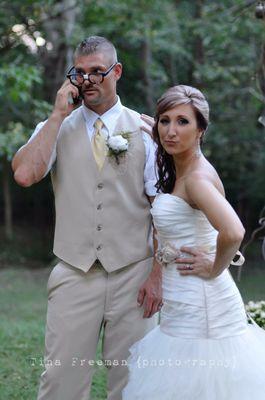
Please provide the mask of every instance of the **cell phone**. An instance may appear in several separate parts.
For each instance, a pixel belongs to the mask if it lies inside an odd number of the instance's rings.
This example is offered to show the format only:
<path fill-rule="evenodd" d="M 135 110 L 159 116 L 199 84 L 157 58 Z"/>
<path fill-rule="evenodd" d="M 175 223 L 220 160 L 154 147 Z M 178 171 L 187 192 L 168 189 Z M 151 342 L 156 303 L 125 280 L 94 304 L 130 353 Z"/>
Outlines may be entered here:
<path fill-rule="evenodd" d="M 84 97 L 83 96 L 81 90 L 81 88 L 78 88 L 79 94 L 79 96 L 74 98 L 73 99 L 73 104 L 77 105 L 77 104 L 81 103 Z"/>
<path fill-rule="evenodd" d="M 83 96 L 81 90 L 81 88 L 78 88 L 79 94 L 79 96 L 77 97 L 73 97 L 72 98 L 71 93 L 68 98 L 68 102 L 69 104 L 73 104 L 76 105 L 81 104 L 82 100 L 83 100 Z"/>

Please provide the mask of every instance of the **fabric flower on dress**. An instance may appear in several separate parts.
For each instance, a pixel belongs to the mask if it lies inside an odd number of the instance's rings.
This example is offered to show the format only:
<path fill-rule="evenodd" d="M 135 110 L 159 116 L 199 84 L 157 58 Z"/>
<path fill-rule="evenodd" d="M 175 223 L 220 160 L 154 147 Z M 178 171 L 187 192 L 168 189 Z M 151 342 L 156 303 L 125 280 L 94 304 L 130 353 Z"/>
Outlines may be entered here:
<path fill-rule="evenodd" d="M 184 253 L 182 252 L 172 244 L 171 243 L 167 243 L 160 249 L 156 252 L 156 258 L 159 264 L 163 265 L 161 266 L 166 266 L 167 264 L 174 263 L 175 259 L 181 257 L 179 258 L 185 257 Z"/>

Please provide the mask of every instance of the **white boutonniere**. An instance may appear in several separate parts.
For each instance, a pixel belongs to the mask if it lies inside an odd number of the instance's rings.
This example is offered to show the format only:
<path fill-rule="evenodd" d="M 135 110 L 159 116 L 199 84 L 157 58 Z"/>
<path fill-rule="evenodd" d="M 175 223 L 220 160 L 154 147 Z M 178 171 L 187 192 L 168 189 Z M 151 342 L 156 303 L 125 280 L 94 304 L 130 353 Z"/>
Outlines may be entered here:
<path fill-rule="evenodd" d="M 129 142 L 130 134 L 131 132 L 122 131 L 117 133 L 116 133 L 107 139 L 108 155 L 110 157 L 116 158 L 115 159 L 118 165 L 120 162 L 120 158 L 125 156 L 129 146 Z"/>

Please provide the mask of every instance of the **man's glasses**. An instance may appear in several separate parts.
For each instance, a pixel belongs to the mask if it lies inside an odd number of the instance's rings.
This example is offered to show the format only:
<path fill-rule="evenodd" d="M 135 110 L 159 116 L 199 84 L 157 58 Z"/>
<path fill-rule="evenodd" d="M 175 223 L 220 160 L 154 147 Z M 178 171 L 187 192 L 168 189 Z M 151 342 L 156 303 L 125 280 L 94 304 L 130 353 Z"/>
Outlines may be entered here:
<path fill-rule="evenodd" d="M 110 73 L 117 63 L 118 62 L 113 63 L 106 72 L 95 72 L 87 74 L 82 74 L 84 73 L 76 71 L 74 66 L 70 68 L 69 72 L 67 74 L 67 78 L 69 78 L 71 83 L 75 86 L 80 87 L 87 79 L 90 83 L 95 84 L 99 84 L 103 82 L 105 77 L 106 76 Z"/>

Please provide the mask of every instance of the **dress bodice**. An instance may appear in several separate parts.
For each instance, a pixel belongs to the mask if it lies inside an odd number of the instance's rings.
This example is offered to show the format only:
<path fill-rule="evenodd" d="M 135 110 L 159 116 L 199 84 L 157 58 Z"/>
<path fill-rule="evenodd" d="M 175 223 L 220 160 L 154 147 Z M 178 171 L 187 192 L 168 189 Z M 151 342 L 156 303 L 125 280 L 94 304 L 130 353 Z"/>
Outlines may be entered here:
<path fill-rule="evenodd" d="M 158 236 L 159 245 L 162 247 L 168 243 L 174 243 L 175 246 L 180 247 L 185 245 L 204 249 L 208 252 L 215 252 L 217 232 L 212 226 L 203 212 L 193 208 L 183 199 L 174 195 L 162 193 L 158 195 L 153 203 L 151 211 Z"/>

